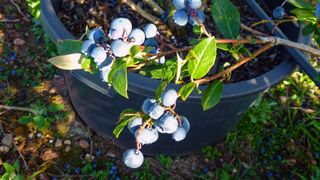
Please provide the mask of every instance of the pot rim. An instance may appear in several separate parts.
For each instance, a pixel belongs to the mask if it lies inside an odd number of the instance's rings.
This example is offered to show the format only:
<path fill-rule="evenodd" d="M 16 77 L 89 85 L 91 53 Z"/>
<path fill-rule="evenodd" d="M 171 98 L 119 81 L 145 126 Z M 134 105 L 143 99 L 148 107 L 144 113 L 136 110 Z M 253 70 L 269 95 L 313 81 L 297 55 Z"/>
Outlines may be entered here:
<path fill-rule="evenodd" d="M 222 99 L 241 98 L 267 90 L 271 87 L 279 83 L 292 73 L 296 66 L 296 63 L 292 59 L 288 52 L 283 54 L 284 60 L 278 65 L 271 70 L 252 79 L 224 85 Z M 41 0 L 41 23 L 43 27 L 48 34 L 51 40 L 55 43 L 59 40 L 68 39 L 75 39 L 62 23 L 56 14 L 52 0 Z M 156 88 L 161 81 L 149 78 L 136 73 L 128 73 L 128 91 L 153 96 Z M 110 90 L 107 86 L 102 86 L 90 81 L 90 79 L 84 77 L 77 71 L 71 71 L 71 75 L 94 89 L 104 94 L 108 94 Z M 253 9 L 258 16 L 265 18 L 270 19 L 258 4 L 253 0 L 245 0 Z M 189 97 L 188 100 L 195 101 L 201 100 L 201 96 L 194 91 Z M 310 38 L 301 36 L 301 31 L 297 42 L 308 42 Z M 274 34 L 286 39 L 284 34 L 277 28 Z M 178 85 L 171 83 L 167 86 L 178 90 L 183 85 Z M 203 85 L 198 88 L 203 91 L 208 85 Z M 267 25 L 270 29 L 274 27 L 271 23 Z"/>

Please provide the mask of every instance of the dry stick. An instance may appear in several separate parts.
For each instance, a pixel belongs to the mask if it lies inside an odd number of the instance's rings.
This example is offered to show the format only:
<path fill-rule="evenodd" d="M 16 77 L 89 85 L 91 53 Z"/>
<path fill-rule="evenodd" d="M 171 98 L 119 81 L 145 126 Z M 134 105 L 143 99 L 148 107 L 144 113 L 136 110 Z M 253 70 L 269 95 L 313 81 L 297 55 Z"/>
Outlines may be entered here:
<path fill-rule="evenodd" d="M 18 22 L 21 20 L 19 19 L 15 19 L 11 20 L 7 19 L 2 19 L 1 21 L 0 19 L 0 23 L 7 23 Z"/>
<path fill-rule="evenodd" d="M 15 142 L 12 142 L 12 143 L 17 151 L 19 155 L 22 160 L 27 171 L 29 171 L 29 167 L 25 160 L 24 156 L 22 154 L 16 145 Z"/>
<path fill-rule="evenodd" d="M 313 48 L 302 43 L 298 43 L 288 40 L 277 37 L 258 37 L 258 38 L 266 43 L 271 43 L 275 45 L 282 45 L 294 48 L 300 50 L 301 50 L 316 56 L 320 56 L 320 50 Z"/>
<path fill-rule="evenodd" d="M 251 60 L 255 58 L 261 54 L 262 53 L 274 46 L 274 44 L 273 43 L 269 43 L 262 47 L 254 53 L 249 57 L 245 58 L 242 60 L 238 62 L 229 68 L 225 70 L 210 77 L 201 79 L 195 81 L 196 84 L 201 85 L 217 79 L 223 76 L 228 74 L 242 65 Z"/>
<path fill-rule="evenodd" d="M 143 2 L 144 2 L 150 6 L 154 12 L 155 12 L 161 15 L 165 13 L 165 12 L 155 1 L 151 0 L 143 0 Z"/>
<path fill-rule="evenodd" d="M 12 110 L 25 111 L 30 112 L 34 114 L 38 114 L 38 112 L 30 108 L 26 108 L 22 107 L 12 106 L 0 105 L 0 109 Z"/>
<path fill-rule="evenodd" d="M 130 0 L 121 0 L 121 2 L 126 4 L 133 10 L 137 12 L 143 17 L 155 24 L 159 26 L 159 28 L 162 28 L 167 30 L 165 31 L 167 35 L 167 36 L 171 36 L 172 34 L 169 30 L 169 29 L 166 25 L 161 22 L 161 20 L 147 12 Z"/>
<path fill-rule="evenodd" d="M 254 25 L 249 26 L 252 28 L 258 25 L 264 24 L 267 23 L 272 23 L 279 24 L 287 22 L 294 22 L 298 20 L 296 17 L 292 16 L 291 15 L 288 19 L 274 20 L 263 20 L 253 24 Z"/>
<path fill-rule="evenodd" d="M 20 8 L 18 4 L 17 4 L 12 0 L 9 1 L 17 8 L 17 9 L 19 13 L 27 19 L 29 19 L 25 14 L 24 15 Z"/>

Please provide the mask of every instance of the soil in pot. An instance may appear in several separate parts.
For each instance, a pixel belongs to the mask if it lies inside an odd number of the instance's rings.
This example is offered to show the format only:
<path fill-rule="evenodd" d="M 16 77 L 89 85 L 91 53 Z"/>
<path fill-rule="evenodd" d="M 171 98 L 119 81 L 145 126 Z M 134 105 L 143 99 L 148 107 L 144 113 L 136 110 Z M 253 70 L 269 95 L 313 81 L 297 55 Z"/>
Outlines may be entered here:
<path fill-rule="evenodd" d="M 85 32 L 87 26 L 90 29 L 96 27 L 102 27 L 105 31 L 107 33 L 109 29 L 109 25 L 112 20 L 118 17 L 125 17 L 131 20 L 134 25 L 141 28 L 146 24 L 150 22 L 142 17 L 136 12 L 130 9 L 127 5 L 123 4 L 114 3 L 110 0 L 96 0 L 98 1 L 80 0 L 76 1 L 70 0 L 63 0 L 59 14 L 60 19 L 66 27 L 74 36 L 80 38 Z M 272 69 L 282 62 L 282 56 L 281 54 L 282 48 L 277 47 L 264 53 L 257 58 L 249 62 L 232 72 L 231 76 L 226 79 L 224 83 L 233 83 L 254 78 Z M 198 36 L 192 31 L 192 26 L 188 25 L 183 27 L 179 27 L 174 24 L 170 16 L 166 22 L 166 23 L 174 32 L 176 38 L 166 37 L 164 31 L 160 30 L 160 34 L 163 34 L 164 43 L 169 44 L 174 47 L 181 47 L 189 45 L 192 39 L 197 39 Z M 239 10 L 241 15 L 241 22 L 248 26 L 249 26 L 261 20 L 251 11 L 244 1 L 232 0 Z M 233 64 L 238 61 L 231 56 L 230 52 L 218 51 L 218 69 L 222 69 L 227 66 Z M 205 25 L 209 32 L 217 38 L 222 38 L 222 36 L 215 27 L 212 19 L 210 9 L 206 8 L 205 10 L 206 18 Z M 255 29 L 266 34 L 270 33 L 265 26 L 261 25 L 255 27 Z M 140 1 L 136 3 L 149 13 L 153 13 L 151 9 Z M 260 45 L 246 45 L 247 49 L 252 52 L 262 46 Z M 259 2 L 268 14 L 271 12 L 267 5 L 264 1 Z M 241 30 L 240 34 L 243 37 L 247 37 L 251 34 L 246 31 Z M 216 73 L 215 68 L 207 74 L 209 75 Z M 210 0 L 207 4 L 202 7 L 210 7 Z M 160 4 L 164 9 L 168 9 L 164 4 Z M 184 41 L 187 37 L 188 41 Z M 166 50 L 164 46 L 164 51 Z"/>

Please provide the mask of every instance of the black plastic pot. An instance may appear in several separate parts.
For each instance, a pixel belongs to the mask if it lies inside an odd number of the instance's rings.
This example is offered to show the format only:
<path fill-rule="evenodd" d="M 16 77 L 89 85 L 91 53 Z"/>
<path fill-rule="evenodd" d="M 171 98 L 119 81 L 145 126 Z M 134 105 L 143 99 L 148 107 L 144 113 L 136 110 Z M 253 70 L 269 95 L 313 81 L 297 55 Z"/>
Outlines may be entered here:
<path fill-rule="evenodd" d="M 295 69 L 296 65 L 289 54 L 284 51 L 283 62 L 272 70 L 256 78 L 238 83 L 224 85 L 223 96 L 219 104 L 211 110 L 204 112 L 201 107 L 201 96 L 194 92 L 186 102 L 178 102 L 177 107 L 177 112 L 182 115 L 188 117 L 191 123 L 191 129 L 187 137 L 184 141 L 177 143 L 172 139 L 170 135 L 162 135 L 156 143 L 148 146 L 144 146 L 142 150 L 145 154 L 153 155 L 162 154 L 176 155 L 197 152 L 203 147 L 209 144 L 215 143 L 223 139 L 226 135 L 237 123 L 260 94 L 266 91 L 283 80 Z M 92 75 L 80 70 L 78 71 L 70 71 L 64 72 L 71 100 L 75 109 L 78 114 L 87 124 L 91 128 L 100 135 L 114 140 L 117 144 L 126 148 L 135 147 L 135 141 L 133 136 L 126 130 L 121 134 L 119 139 L 115 138 L 112 133 L 120 113 L 123 109 L 128 108 L 140 109 L 142 103 L 146 98 L 154 96 L 154 93 L 160 82 L 134 73 L 129 73 L 128 77 L 129 85 L 128 92 L 130 99 L 128 100 L 115 93 L 113 89 L 108 87 L 106 83 L 101 82 L 99 75 Z M 74 38 L 66 29 L 58 19 L 56 13 L 59 9 L 60 4 L 60 0 L 41 0 L 41 20 L 43 27 L 53 41 L 55 42 L 60 39 L 72 39 Z M 284 33 L 294 40 L 303 41 L 307 39 L 300 36 L 300 29 L 292 25 L 288 25 L 284 27 Z M 256 5 L 254 0 L 247 0 L 250 7 L 256 12 L 257 16 L 263 17 L 266 14 Z M 268 0 L 268 4 L 273 7 L 282 3 L 275 0 Z M 179 89 L 181 86 L 170 84 L 170 88 Z M 205 89 L 204 85 L 201 89 Z"/>

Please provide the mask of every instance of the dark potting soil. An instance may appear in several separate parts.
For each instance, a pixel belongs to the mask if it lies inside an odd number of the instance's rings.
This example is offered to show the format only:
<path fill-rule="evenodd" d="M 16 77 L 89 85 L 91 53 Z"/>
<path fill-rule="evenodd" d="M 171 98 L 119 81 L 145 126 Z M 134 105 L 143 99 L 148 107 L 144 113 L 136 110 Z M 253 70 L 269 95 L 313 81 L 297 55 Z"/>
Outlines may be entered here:
<path fill-rule="evenodd" d="M 90 29 L 96 27 L 102 27 L 107 35 L 111 21 L 118 17 L 125 17 L 131 20 L 133 26 L 141 28 L 146 24 L 150 22 L 124 4 L 113 3 L 115 0 L 62 0 L 61 11 L 58 13 L 59 17 L 68 30 L 76 37 L 81 37 L 85 32 L 87 27 Z M 282 47 L 275 47 L 233 71 L 230 77 L 225 79 L 225 83 L 233 83 L 254 78 L 269 71 L 281 63 L 282 59 Z M 188 41 L 186 39 L 198 38 L 192 31 L 192 27 L 188 25 L 184 27 L 178 27 L 172 22 L 172 18 L 170 18 L 165 22 L 171 29 L 175 36 L 174 40 L 169 37 L 165 37 L 163 30 L 159 30 L 161 35 L 163 35 L 165 43 L 169 43 L 176 47 L 182 47 L 188 45 Z M 245 2 L 241 0 L 232 0 L 239 10 L 241 15 L 241 22 L 248 26 L 249 26 L 261 20 L 253 13 Z M 218 63 L 216 68 L 212 68 L 208 75 L 209 76 L 217 72 L 217 69 L 221 70 L 229 64 L 229 66 L 237 62 L 237 60 L 231 56 L 230 52 L 220 51 L 219 49 L 217 59 Z M 222 36 L 214 26 L 210 10 L 210 8 L 206 8 L 205 11 L 206 16 L 205 25 L 208 31 L 217 38 L 223 38 Z M 149 7 L 140 1 L 134 1 L 145 10 L 156 16 Z M 261 25 L 255 27 L 255 30 L 268 34 L 270 34 L 265 26 Z M 246 45 L 245 47 L 252 52 L 258 49 L 262 45 Z M 165 9 L 170 9 L 166 6 L 170 5 L 170 0 L 164 0 L 165 3 L 159 4 Z M 240 31 L 241 37 L 246 37 L 251 36 L 249 32 L 242 30 Z M 262 7 L 269 13 L 271 12 L 266 3 L 261 3 Z M 205 7 L 210 7 L 210 2 L 205 6 Z"/>

